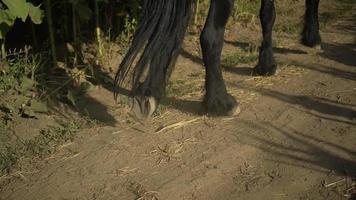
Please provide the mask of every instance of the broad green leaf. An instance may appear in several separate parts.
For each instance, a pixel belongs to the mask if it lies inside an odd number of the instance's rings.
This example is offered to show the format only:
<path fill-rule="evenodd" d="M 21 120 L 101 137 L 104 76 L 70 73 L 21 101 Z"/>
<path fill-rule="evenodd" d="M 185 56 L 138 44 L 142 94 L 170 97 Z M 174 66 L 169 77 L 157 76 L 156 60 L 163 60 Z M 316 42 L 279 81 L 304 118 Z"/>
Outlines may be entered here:
<path fill-rule="evenodd" d="M 76 106 L 76 104 L 77 98 L 73 91 L 69 90 L 66 96 L 69 101 L 74 105 L 72 106 Z"/>
<path fill-rule="evenodd" d="M 20 83 L 19 91 L 23 93 L 30 90 L 35 86 L 36 82 L 33 80 L 26 77 L 23 77 L 21 80 L 21 85 Z"/>
<path fill-rule="evenodd" d="M 0 39 L 4 39 L 7 33 L 10 29 L 13 24 L 14 24 L 16 18 L 7 8 L 6 10 L 0 9 Z"/>
<path fill-rule="evenodd" d="M 12 106 L 18 110 L 24 107 L 24 105 L 26 105 L 30 99 L 31 98 L 22 95 L 18 95 L 14 101 L 10 103 L 12 104 Z"/>
<path fill-rule="evenodd" d="M 5 104 L 1 104 L 0 107 L 0 108 L 4 108 L 8 110 L 10 113 L 17 112 L 15 107 L 14 106 L 14 105 L 7 103 L 3 103 Z"/>
<path fill-rule="evenodd" d="M 29 107 L 32 111 L 40 113 L 44 113 L 48 112 L 48 108 L 46 104 L 43 102 L 42 102 L 35 100 L 31 100 L 31 105 Z"/>
<path fill-rule="evenodd" d="M 89 82 L 84 82 L 80 83 L 80 89 L 83 93 L 84 92 L 90 89 L 91 85 Z"/>
<path fill-rule="evenodd" d="M 31 118 L 36 116 L 35 111 L 33 110 L 29 107 L 24 107 L 22 111 L 24 112 L 22 113 L 29 117 L 31 117 Z"/>
<path fill-rule="evenodd" d="M 3 2 L 8 8 L 13 15 L 22 19 L 22 20 L 24 23 L 29 13 L 29 7 L 27 2 L 25 1 L 27 0 L 3 0 Z"/>
<path fill-rule="evenodd" d="M 0 9 L 0 24 L 4 23 L 9 26 L 12 26 L 15 21 L 16 17 L 7 9 L 6 10 Z"/>
<path fill-rule="evenodd" d="M 35 24 L 40 24 L 42 23 L 42 19 L 44 15 L 42 10 L 39 8 L 40 6 L 37 7 L 30 3 L 28 3 L 29 11 L 29 15 L 31 19 L 31 21 Z"/>

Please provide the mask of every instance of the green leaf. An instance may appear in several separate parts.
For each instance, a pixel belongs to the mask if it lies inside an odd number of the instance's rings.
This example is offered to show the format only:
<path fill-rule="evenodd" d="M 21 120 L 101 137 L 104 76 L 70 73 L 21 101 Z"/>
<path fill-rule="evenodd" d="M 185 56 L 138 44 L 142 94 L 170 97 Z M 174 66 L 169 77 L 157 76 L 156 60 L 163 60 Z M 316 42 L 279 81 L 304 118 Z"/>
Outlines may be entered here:
<path fill-rule="evenodd" d="M 35 100 L 31 100 L 31 103 L 29 107 L 32 111 L 40 113 L 44 113 L 48 112 L 48 108 L 46 103 Z"/>
<path fill-rule="evenodd" d="M 34 111 L 29 107 L 24 107 L 23 110 L 23 114 L 24 114 L 29 117 L 35 117 L 36 115 Z"/>
<path fill-rule="evenodd" d="M 22 92 L 23 93 L 32 89 L 33 89 L 34 85 L 35 87 L 36 82 L 33 80 L 26 77 L 22 77 L 21 79 L 21 83 L 19 88 L 19 92 Z"/>
<path fill-rule="evenodd" d="M 8 103 L 5 103 L 1 105 L 1 107 L 5 108 L 11 113 L 15 113 L 13 112 L 17 113 L 18 109 L 15 109 L 17 108 L 13 105 Z"/>
<path fill-rule="evenodd" d="M 43 10 L 42 10 L 39 8 L 40 6 L 37 7 L 30 3 L 28 3 L 29 9 L 29 15 L 31 19 L 31 21 L 35 24 L 41 24 L 42 22 L 42 21 L 44 14 Z"/>
<path fill-rule="evenodd" d="M 10 102 L 13 107 L 16 108 L 17 111 L 24 107 L 25 107 L 25 106 L 28 102 L 31 99 L 27 97 L 22 95 L 18 95 L 20 96 L 17 96 L 15 100 L 12 102 Z M 14 112 L 16 111 L 14 110 L 13 110 Z"/>
<path fill-rule="evenodd" d="M 5 9 L 7 10 L 0 9 L 0 24 L 4 23 L 9 26 L 11 26 L 14 24 L 16 17 L 9 11 L 11 10 Z"/>
<path fill-rule="evenodd" d="M 70 90 L 69 90 L 66 96 L 69 101 L 74 105 L 72 106 L 76 106 L 77 97 L 76 96 L 74 92 Z"/>
<path fill-rule="evenodd" d="M 8 8 L 13 15 L 22 19 L 22 20 L 24 23 L 29 13 L 29 4 L 25 1 L 27 0 L 3 0 L 3 2 Z"/>
<path fill-rule="evenodd" d="M 7 8 L 6 10 L 0 9 L 0 39 L 4 39 L 8 31 L 10 30 L 14 23 L 16 18 Z"/>

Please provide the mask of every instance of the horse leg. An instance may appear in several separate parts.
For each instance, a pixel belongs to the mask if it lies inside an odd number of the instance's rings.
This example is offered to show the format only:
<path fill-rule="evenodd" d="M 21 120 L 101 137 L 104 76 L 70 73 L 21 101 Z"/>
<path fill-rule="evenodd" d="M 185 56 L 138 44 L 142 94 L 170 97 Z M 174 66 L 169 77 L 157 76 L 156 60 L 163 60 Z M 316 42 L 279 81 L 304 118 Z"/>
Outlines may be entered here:
<path fill-rule="evenodd" d="M 165 92 L 166 85 L 177 57 L 193 10 L 194 0 L 144 0 L 143 13 L 139 24 L 136 30 L 131 46 L 120 65 L 114 81 L 116 86 L 122 85 L 130 73 L 132 74 L 132 108 L 137 118 L 146 118 L 151 116 L 156 109 L 161 99 Z M 116 97 L 117 93 L 115 89 Z"/>
<path fill-rule="evenodd" d="M 157 69 L 153 72 L 148 72 L 149 74 L 142 83 L 139 84 L 137 88 L 132 91 L 132 109 L 136 117 L 140 119 L 144 119 L 150 117 L 155 112 L 158 107 L 159 102 L 161 99 L 164 93 L 166 85 L 165 74 L 162 69 Z"/>
<path fill-rule="evenodd" d="M 259 60 L 257 65 L 254 69 L 253 71 L 253 75 L 261 75 L 266 76 L 273 75 L 276 73 L 277 65 L 275 60 L 273 56 L 272 37 L 272 31 L 275 20 L 275 15 L 276 17 L 275 11 L 274 0 L 262 0 L 260 12 L 260 21 L 262 26 L 263 36 L 263 42 L 262 40 L 261 48 L 259 54 Z"/>
<path fill-rule="evenodd" d="M 220 63 L 221 65 L 221 55 L 224 39 L 224 35 L 226 24 L 232 10 L 234 0 L 211 0 L 211 4 L 209 10 L 208 18 L 206 22 L 202 33 L 200 39 L 204 62 L 206 70 L 206 80 L 205 84 L 206 92 L 203 103 L 208 112 L 215 115 L 233 115 L 238 114 L 239 110 L 238 104 L 234 98 L 229 94 L 227 92 L 222 73 Z"/>
<path fill-rule="evenodd" d="M 319 30 L 318 11 L 319 4 L 319 0 L 306 0 L 306 8 L 304 20 L 304 28 L 302 34 L 302 42 L 305 46 L 314 47 L 320 47 L 321 41 Z"/>

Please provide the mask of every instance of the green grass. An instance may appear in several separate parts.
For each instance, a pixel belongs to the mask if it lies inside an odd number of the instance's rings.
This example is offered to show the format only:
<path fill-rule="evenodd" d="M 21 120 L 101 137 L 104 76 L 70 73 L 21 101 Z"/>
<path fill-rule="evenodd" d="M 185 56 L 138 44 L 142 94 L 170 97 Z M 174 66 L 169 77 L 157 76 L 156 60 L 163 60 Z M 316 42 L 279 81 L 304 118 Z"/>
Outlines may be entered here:
<path fill-rule="evenodd" d="M 245 54 L 240 53 L 242 52 L 237 52 L 227 55 L 223 56 L 222 61 L 222 66 L 225 67 L 233 67 L 239 64 L 245 64 L 257 61 L 258 57 L 258 55 L 257 53 Z"/>
<path fill-rule="evenodd" d="M 166 96 L 170 97 L 175 96 L 179 96 L 186 95 L 193 92 L 197 90 L 197 86 L 194 83 L 188 82 L 184 80 L 179 79 L 174 81 L 169 82 L 169 83 L 166 90 Z"/>
<path fill-rule="evenodd" d="M 18 158 L 18 153 L 12 148 L 8 146 L 1 152 L 0 153 L 0 175 L 2 171 L 3 172 L 9 172 L 17 162 Z"/>
<path fill-rule="evenodd" d="M 234 5 L 234 9 L 232 17 L 236 20 L 239 20 L 239 16 L 241 16 L 248 13 L 249 14 L 257 16 L 259 12 L 260 6 L 260 1 L 258 0 L 236 0 Z"/>
<path fill-rule="evenodd" d="M 32 139 L 26 140 L 22 140 L 16 137 L 16 142 L 10 142 L 2 148 L 0 148 L 0 172 L 9 172 L 15 167 L 17 163 L 20 158 L 24 157 L 32 159 L 37 158 L 42 158 L 51 154 L 54 153 L 59 146 L 60 145 L 66 142 L 74 139 L 76 133 L 82 128 L 83 124 L 79 123 L 76 121 L 69 121 L 56 126 L 50 127 L 39 132 L 41 133 Z M 6 132 L 2 132 L 2 134 L 12 135 L 11 130 L 5 129 Z M 5 141 L 0 141 L 3 143 Z"/>
<path fill-rule="evenodd" d="M 8 54 L 6 61 L 0 62 L 0 110 L 11 118 L 12 115 L 18 115 L 30 117 L 35 117 L 36 113 L 47 112 L 47 107 L 45 102 L 41 101 L 39 97 L 42 92 L 40 88 L 41 76 L 41 70 L 44 65 L 44 60 L 40 54 L 30 54 L 28 49 L 25 48 L 24 50 Z"/>
<path fill-rule="evenodd" d="M 79 122 L 72 121 L 60 123 L 54 126 L 42 130 L 32 139 L 28 140 L 24 140 L 18 137 L 11 127 L 16 125 L 18 118 L 32 118 L 36 119 L 39 115 L 44 115 L 48 112 L 47 101 L 47 96 L 56 91 L 56 96 L 60 91 L 66 93 L 70 89 L 62 82 L 73 82 L 74 78 L 64 74 L 61 82 L 56 80 L 50 80 L 51 75 L 45 72 L 46 61 L 41 54 L 34 54 L 29 52 L 29 48 L 20 51 L 9 53 L 6 60 L 3 60 L 0 64 L 0 172 L 9 172 L 16 165 L 18 160 L 24 157 L 28 158 L 43 157 L 52 153 L 56 150 L 59 145 L 73 139 L 84 123 L 89 124 L 95 123 L 84 118 L 78 119 Z"/>
<path fill-rule="evenodd" d="M 277 23 L 276 24 L 274 27 L 273 31 L 277 33 L 292 34 L 298 34 L 302 29 L 302 22 L 301 20 L 295 21 L 296 20 L 291 18 L 285 17 L 283 22 Z"/>

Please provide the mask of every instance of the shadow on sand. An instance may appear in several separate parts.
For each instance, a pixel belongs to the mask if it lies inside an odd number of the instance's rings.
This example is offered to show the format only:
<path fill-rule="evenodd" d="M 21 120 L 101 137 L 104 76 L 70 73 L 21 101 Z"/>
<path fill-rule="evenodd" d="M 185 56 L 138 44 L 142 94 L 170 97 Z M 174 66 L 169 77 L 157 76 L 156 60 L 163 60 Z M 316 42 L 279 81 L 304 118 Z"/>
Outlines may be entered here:
<path fill-rule="evenodd" d="M 356 178 L 356 151 L 353 149 L 349 149 L 341 145 L 327 141 L 318 138 L 302 132 L 288 128 L 277 127 L 271 123 L 259 123 L 241 120 L 245 123 L 260 131 L 257 133 L 242 134 L 244 138 L 242 142 L 255 147 L 265 152 L 275 156 L 271 161 L 308 169 L 320 172 L 327 173 L 331 171 L 335 172 L 339 175 L 353 177 L 351 178 Z M 283 142 L 276 142 L 266 137 L 284 137 Z M 268 133 L 268 136 L 259 132 Z"/>

